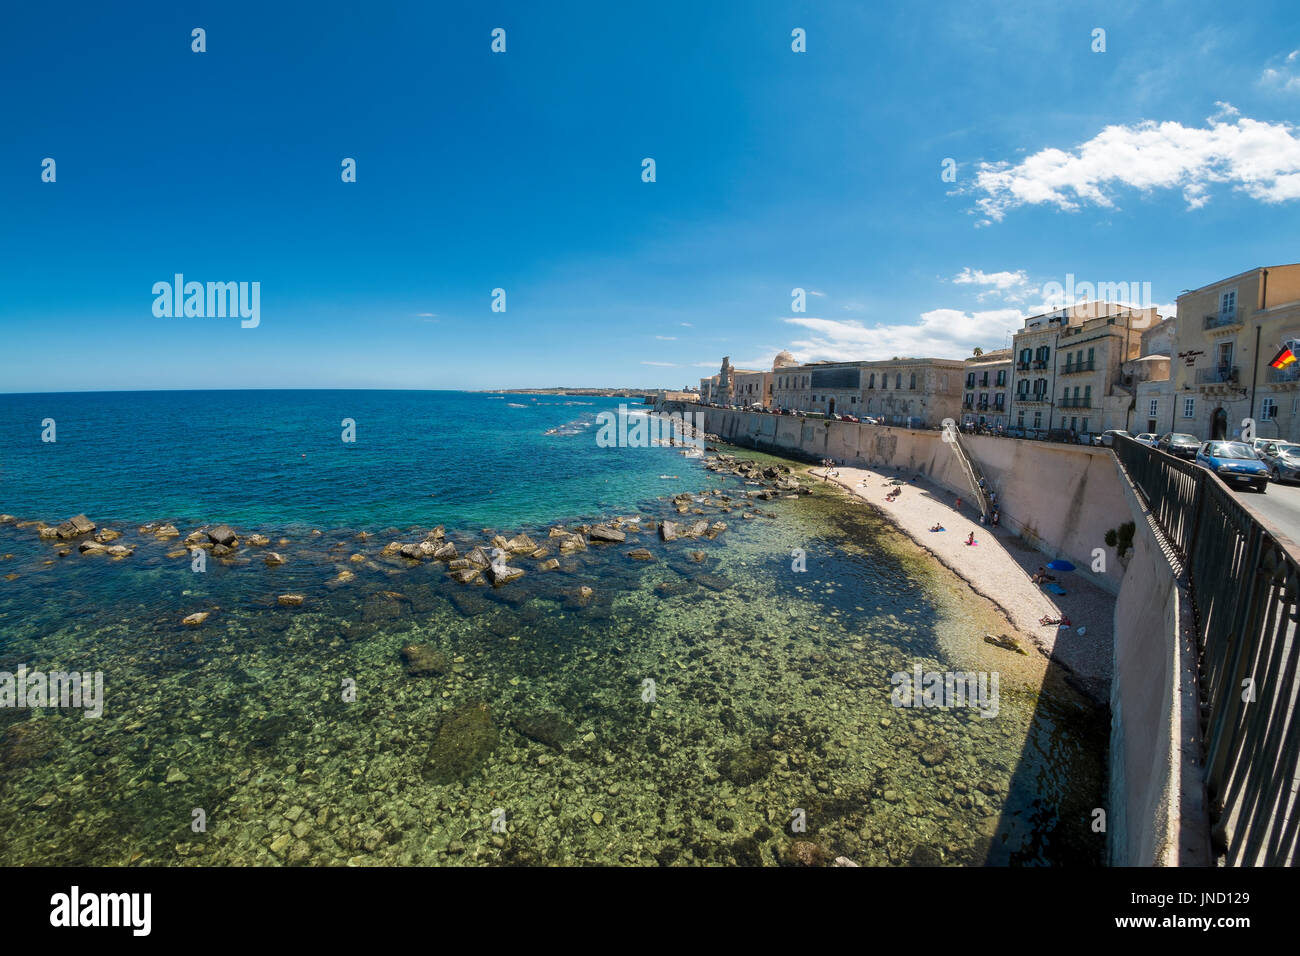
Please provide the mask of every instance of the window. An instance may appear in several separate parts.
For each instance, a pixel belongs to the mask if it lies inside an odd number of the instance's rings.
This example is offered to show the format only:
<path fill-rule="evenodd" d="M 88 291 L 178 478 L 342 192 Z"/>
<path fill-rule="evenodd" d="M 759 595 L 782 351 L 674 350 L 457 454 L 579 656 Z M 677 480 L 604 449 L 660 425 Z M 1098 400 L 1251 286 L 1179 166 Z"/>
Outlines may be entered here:
<path fill-rule="evenodd" d="M 902 390 L 902 380 L 901 373 L 896 373 L 896 379 L 895 390 Z"/>
<path fill-rule="evenodd" d="M 1024 412 L 1018 412 L 1017 417 L 1017 427 L 1024 429 Z"/>
<path fill-rule="evenodd" d="M 909 390 L 916 390 L 916 374 L 911 372 L 909 383 Z"/>
<path fill-rule="evenodd" d="M 1033 421 L 1033 428 L 1036 430 L 1041 429 L 1042 423 L 1042 411 L 1035 411 Z"/>
<path fill-rule="evenodd" d="M 964 404 L 968 405 L 968 406 L 972 404 L 973 394 L 971 393 L 965 393 Z"/>
<path fill-rule="evenodd" d="M 1006 370 L 999 370 L 996 377 L 996 384 L 999 388 L 1005 386 L 1006 382 Z"/>
<path fill-rule="evenodd" d="M 1262 403 L 1261 416 L 1261 420 L 1276 420 L 1278 408 L 1273 398 L 1264 398 Z"/>
<path fill-rule="evenodd" d="M 1222 292 L 1220 303 L 1220 315 L 1227 317 L 1235 316 L 1236 306 L 1236 289 Z"/>
<path fill-rule="evenodd" d="M 874 372 L 870 374 L 868 389 L 875 389 L 875 374 Z"/>
<path fill-rule="evenodd" d="M 1195 399 L 1192 397 L 1185 397 L 1183 407 L 1183 417 L 1189 419 L 1194 417 L 1194 411 Z"/>
<path fill-rule="evenodd" d="M 1089 418 L 1082 418 L 1082 431 L 1085 433 L 1089 432 Z"/>
<path fill-rule="evenodd" d="M 989 375 L 988 371 L 983 371 L 981 379 L 981 384 L 983 387 L 987 387 L 989 383 Z"/>
<path fill-rule="evenodd" d="M 1158 399 L 1151 399 L 1149 405 L 1149 416 L 1155 417 L 1158 411 Z"/>
<path fill-rule="evenodd" d="M 1095 348 L 1093 347 L 1088 348 L 1087 361 L 1090 366 L 1094 363 L 1095 357 Z"/>
<path fill-rule="evenodd" d="M 975 374 L 972 372 L 967 374 L 966 381 L 966 388 L 973 388 L 975 383 Z"/>

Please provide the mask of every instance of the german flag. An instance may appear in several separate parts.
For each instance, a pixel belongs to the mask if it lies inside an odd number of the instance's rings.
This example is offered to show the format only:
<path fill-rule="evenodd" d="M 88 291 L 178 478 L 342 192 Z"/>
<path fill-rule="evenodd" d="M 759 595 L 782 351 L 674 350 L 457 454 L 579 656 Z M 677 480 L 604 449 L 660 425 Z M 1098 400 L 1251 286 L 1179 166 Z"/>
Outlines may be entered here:
<path fill-rule="evenodd" d="M 1270 362 L 1271 367 L 1277 369 L 1285 369 L 1298 361 L 1297 356 L 1291 347 L 1293 343 L 1287 342 Z"/>

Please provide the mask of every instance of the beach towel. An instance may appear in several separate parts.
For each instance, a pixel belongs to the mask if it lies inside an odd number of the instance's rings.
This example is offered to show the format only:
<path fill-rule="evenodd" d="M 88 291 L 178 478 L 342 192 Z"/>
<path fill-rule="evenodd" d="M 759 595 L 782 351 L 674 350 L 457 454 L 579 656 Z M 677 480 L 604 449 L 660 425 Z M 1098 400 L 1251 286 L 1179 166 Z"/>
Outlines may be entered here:
<path fill-rule="evenodd" d="M 1047 582 L 1042 585 L 1044 589 L 1056 595 L 1064 595 L 1068 592 L 1058 584 L 1050 582 Z"/>

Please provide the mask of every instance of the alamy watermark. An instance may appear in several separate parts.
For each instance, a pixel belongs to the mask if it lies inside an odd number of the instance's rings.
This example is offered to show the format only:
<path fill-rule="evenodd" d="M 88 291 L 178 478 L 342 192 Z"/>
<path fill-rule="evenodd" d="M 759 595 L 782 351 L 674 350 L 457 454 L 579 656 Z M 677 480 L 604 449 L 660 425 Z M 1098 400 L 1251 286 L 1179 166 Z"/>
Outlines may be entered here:
<path fill-rule="evenodd" d="M 17 672 L 0 671 L 0 707 L 25 709 L 31 707 L 81 708 L 84 718 L 100 718 L 103 712 L 103 672 L 75 672 L 29 670 L 26 665 L 20 665 Z"/>
<path fill-rule="evenodd" d="M 976 708 L 984 719 L 996 717 L 999 711 L 999 672 L 925 672 L 921 663 L 916 663 L 912 672 L 895 672 L 890 679 L 894 686 L 891 697 L 892 706 L 900 708 L 938 708 L 969 707 Z"/>
<path fill-rule="evenodd" d="M 678 412 L 652 415 L 646 412 L 630 413 L 627 404 L 620 404 L 617 412 L 608 409 L 597 414 L 596 422 L 599 427 L 596 436 L 597 447 L 645 448 L 657 445 L 704 448 L 704 414 L 700 412 Z"/>
<path fill-rule="evenodd" d="M 183 274 L 174 274 L 174 282 L 158 281 L 152 287 L 152 294 L 156 297 L 153 306 L 154 317 L 207 317 L 211 318 L 240 317 L 242 328 L 256 328 L 260 323 L 260 282 L 185 282 Z"/>

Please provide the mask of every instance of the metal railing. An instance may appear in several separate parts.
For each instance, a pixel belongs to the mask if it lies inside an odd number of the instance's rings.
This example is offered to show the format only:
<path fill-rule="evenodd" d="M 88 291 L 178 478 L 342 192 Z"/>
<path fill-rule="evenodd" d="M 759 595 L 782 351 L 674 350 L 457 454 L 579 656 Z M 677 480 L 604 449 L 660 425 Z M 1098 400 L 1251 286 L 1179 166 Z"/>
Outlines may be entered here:
<path fill-rule="evenodd" d="M 1234 311 L 1205 316 L 1204 321 L 1204 328 L 1207 330 L 1240 324 L 1241 322 L 1240 314 Z"/>
<path fill-rule="evenodd" d="M 1269 367 L 1266 381 L 1270 383 L 1280 383 L 1300 381 L 1300 365 L 1295 365 L 1291 367 L 1279 369 Z"/>
<path fill-rule="evenodd" d="M 1296 789 L 1300 773 L 1300 647 L 1296 626 L 1300 601 L 1300 558 L 1247 510 L 1225 486 L 1204 469 L 1129 439 L 1117 437 L 1112 447 L 1186 571 L 1197 634 L 1200 667 L 1201 729 L 1206 751 L 1205 780 L 1212 811 L 1212 838 L 1229 865 L 1289 865 L 1295 862 L 1300 831 L 1300 796 Z"/>
<path fill-rule="evenodd" d="M 1058 407 L 1075 408 L 1092 408 L 1091 396 L 1081 396 L 1075 397 L 1063 396 Z"/>
<path fill-rule="evenodd" d="M 1071 374 L 1095 370 L 1095 360 L 1082 361 L 1071 363 L 1067 362 L 1061 369 L 1061 374 Z"/>
<path fill-rule="evenodd" d="M 1216 366 L 1211 368 L 1197 369 L 1195 378 L 1196 384 L 1237 383 L 1239 376 L 1239 366 Z"/>

